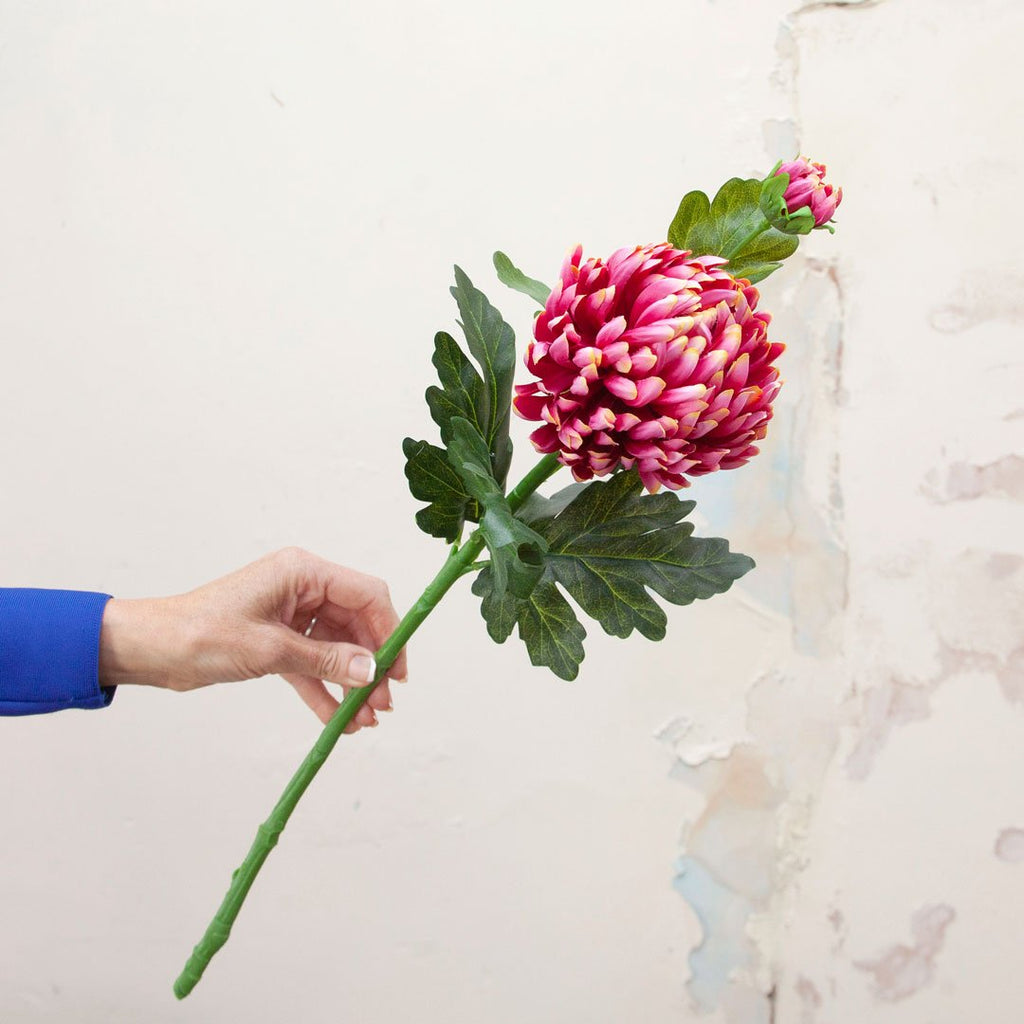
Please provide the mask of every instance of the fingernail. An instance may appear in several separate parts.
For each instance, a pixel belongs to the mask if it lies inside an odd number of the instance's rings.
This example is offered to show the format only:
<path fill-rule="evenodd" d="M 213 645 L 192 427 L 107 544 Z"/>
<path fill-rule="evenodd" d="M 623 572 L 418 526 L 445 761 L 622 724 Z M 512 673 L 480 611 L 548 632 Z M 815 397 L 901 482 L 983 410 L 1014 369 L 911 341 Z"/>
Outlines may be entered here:
<path fill-rule="evenodd" d="M 371 711 L 372 716 L 372 720 L 369 727 L 378 727 L 379 723 L 375 713 Z"/>
<path fill-rule="evenodd" d="M 393 702 L 389 699 L 388 703 L 382 710 L 389 712 L 393 712 Z"/>
<path fill-rule="evenodd" d="M 354 680 L 369 683 L 373 681 L 376 673 L 376 663 L 374 658 L 366 655 L 357 655 L 350 660 L 348 673 L 350 678 Z"/>

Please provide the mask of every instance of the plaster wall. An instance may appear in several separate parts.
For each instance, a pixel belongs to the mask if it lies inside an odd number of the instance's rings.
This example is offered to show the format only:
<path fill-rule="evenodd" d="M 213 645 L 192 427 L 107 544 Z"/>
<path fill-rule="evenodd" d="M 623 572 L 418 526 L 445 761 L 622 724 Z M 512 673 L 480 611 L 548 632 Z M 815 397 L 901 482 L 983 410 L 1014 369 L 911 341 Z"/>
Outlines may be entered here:
<path fill-rule="evenodd" d="M 518 641 L 492 646 L 468 589 L 452 593 L 415 640 L 410 678 L 385 726 L 343 742 L 306 797 L 253 891 L 232 938 L 190 1000 L 175 1004 L 169 987 L 265 813 L 318 732 L 318 723 L 279 678 L 181 695 L 123 687 L 110 710 L 4 721 L 0 743 L 0 1020 L 28 1024 L 393 1021 L 565 1024 L 690 1021 L 714 1024 L 1016 1024 L 1024 994 L 1018 946 L 1024 895 L 1024 630 L 1022 277 L 1015 196 L 1024 166 L 1017 61 L 1024 16 L 1015 2 L 686 0 L 630 5 L 422 3 L 5 3 L 0 4 L 0 296 L 1 578 L 8 585 L 98 589 L 123 597 L 179 593 L 289 543 L 387 578 L 398 605 L 409 605 L 442 558 L 441 546 L 416 531 L 402 472 L 401 437 L 425 433 L 431 335 L 455 322 L 447 285 L 458 261 L 527 337 L 531 305 L 494 282 L 488 257 L 498 247 L 547 280 L 575 241 L 592 253 L 661 238 L 682 192 L 765 170 L 799 150 L 825 162 L 846 193 L 835 238 L 815 236 L 760 290 L 786 351 L 784 388 L 763 455 L 740 471 L 701 479 L 692 490 L 702 527 L 756 557 L 758 569 L 722 598 L 671 611 L 666 642 L 614 641 L 591 628 L 582 676 L 570 685 L 531 667 Z M 519 423 L 517 470 L 531 461 Z"/>

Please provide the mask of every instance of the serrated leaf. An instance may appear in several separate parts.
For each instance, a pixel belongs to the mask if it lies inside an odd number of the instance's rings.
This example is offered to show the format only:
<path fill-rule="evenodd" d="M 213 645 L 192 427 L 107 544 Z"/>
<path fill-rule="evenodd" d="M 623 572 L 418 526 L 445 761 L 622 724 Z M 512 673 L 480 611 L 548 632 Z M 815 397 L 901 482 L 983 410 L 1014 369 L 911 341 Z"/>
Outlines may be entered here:
<path fill-rule="evenodd" d="M 439 427 L 443 443 L 447 445 L 451 435 L 451 420 L 455 417 L 461 417 L 471 421 L 483 434 L 486 429 L 485 412 L 488 401 L 484 383 L 476 369 L 452 336 L 444 332 L 438 332 L 435 337 L 435 349 L 432 362 L 437 371 L 441 387 L 432 386 L 426 390 L 426 398 L 433 420 Z"/>
<path fill-rule="evenodd" d="M 430 504 L 416 514 L 417 525 L 426 533 L 444 539 L 450 543 L 456 540 L 462 529 L 468 505 L 474 504 L 459 475 L 452 467 L 444 450 L 427 442 L 406 438 L 403 442 L 403 452 L 406 458 L 405 473 L 413 496 Z"/>
<path fill-rule="evenodd" d="M 619 473 L 606 481 L 571 485 L 551 497 L 523 506 L 520 513 L 524 520 L 544 535 L 549 544 L 562 545 L 576 535 L 584 534 L 604 538 L 634 537 L 675 524 L 695 508 L 695 501 L 680 499 L 672 492 L 643 496 L 638 500 L 634 495 L 640 484 L 639 477 L 630 473 Z M 611 490 L 606 489 L 613 481 L 617 485 Z M 570 515 L 562 514 L 571 509 Z"/>
<path fill-rule="evenodd" d="M 437 502 L 417 511 L 415 515 L 415 520 L 419 528 L 429 535 L 444 539 L 452 544 L 458 537 L 466 518 L 460 514 L 457 506 L 447 503 Z"/>
<path fill-rule="evenodd" d="M 694 502 L 681 500 L 673 493 L 646 495 L 636 472 L 620 472 L 607 480 L 575 485 L 549 498 L 534 498 L 523 505 L 519 514 L 545 540 L 544 573 L 527 600 L 517 600 L 512 594 L 496 594 L 493 578 L 482 572 L 474 585 L 490 635 L 500 643 L 507 638 L 516 622 L 534 664 L 546 664 L 564 678 L 574 678 L 582 655 L 583 628 L 558 591 L 559 586 L 612 636 L 627 637 L 635 630 L 652 640 L 663 638 L 668 618 L 651 593 L 679 606 L 723 592 L 755 564 L 747 556 L 730 551 L 725 539 L 693 537 L 693 524 L 681 521 L 694 509 Z"/>
<path fill-rule="evenodd" d="M 543 308 L 552 289 L 537 280 L 526 276 L 511 260 L 504 252 L 496 251 L 493 255 L 493 262 L 499 281 L 508 287 L 530 297 Z"/>
<path fill-rule="evenodd" d="M 442 331 L 435 336 L 432 362 L 437 371 L 440 386 L 429 386 L 425 395 L 431 416 L 440 431 L 442 443 L 447 446 L 451 440 L 453 420 L 462 418 L 472 423 L 486 440 L 489 467 L 500 488 L 504 486 L 512 454 L 509 426 L 515 355 L 515 335 L 498 312 L 460 269 L 456 267 L 456 284 L 451 290 L 458 304 L 462 320 L 461 324 L 471 353 L 480 365 L 478 369 L 451 335 Z M 478 521 L 481 513 L 477 502 L 453 486 L 433 496 L 431 506 L 417 513 L 417 523 L 426 533 L 452 540 L 458 536 L 465 520 Z M 429 453 L 416 448 L 414 454 L 425 466 L 407 465 L 407 475 L 412 479 L 436 468 L 438 450 L 449 472 L 453 472 L 441 448 Z"/>
<path fill-rule="evenodd" d="M 477 417 L 488 451 L 493 475 L 500 487 L 504 486 L 511 460 L 512 448 L 509 433 L 512 388 L 515 362 L 515 338 L 512 330 L 482 292 L 475 288 L 465 272 L 455 267 L 456 285 L 451 288 L 462 318 L 460 322 L 470 352 L 481 367 L 487 402 Z"/>
<path fill-rule="evenodd" d="M 500 599 L 507 591 L 518 597 L 528 596 L 541 576 L 544 567 L 543 554 L 546 546 L 544 540 L 525 523 L 514 515 L 505 496 L 492 475 L 488 450 L 485 441 L 476 427 L 465 418 L 454 418 L 452 422 L 452 434 L 447 454 L 449 462 L 461 479 L 465 489 L 483 508 L 479 527 L 491 555 L 495 593 Z"/>
<path fill-rule="evenodd" d="M 519 600 L 508 594 L 498 598 L 495 592 L 493 571 L 489 565 L 479 573 L 472 586 L 473 593 L 482 598 L 481 609 L 490 636 L 498 643 L 504 643 L 518 623 L 520 638 L 525 642 L 532 665 L 547 667 L 564 680 L 575 680 L 584 655 L 583 641 L 587 632 L 550 576 L 545 573 L 527 599 Z"/>
<path fill-rule="evenodd" d="M 526 644 L 532 665 L 549 667 L 558 677 L 568 681 L 575 679 L 584 656 L 583 642 L 586 632 L 573 610 L 553 582 L 543 578 L 523 605 L 518 617 L 520 636 Z"/>
<path fill-rule="evenodd" d="M 507 591 L 500 595 L 495 592 L 493 569 L 488 565 L 481 569 L 474 580 L 471 589 L 473 593 L 481 598 L 481 610 L 489 634 L 494 641 L 500 644 L 505 642 L 511 634 L 516 624 L 521 602 Z"/>
<path fill-rule="evenodd" d="M 549 547 L 544 563 L 573 599 L 610 634 L 626 638 L 634 628 L 650 639 L 662 639 L 666 623 L 664 612 L 649 595 L 648 588 L 673 604 L 685 604 L 726 591 L 733 582 L 754 566 L 748 557 L 730 552 L 726 540 L 692 537 L 693 524 L 677 522 L 693 510 L 693 502 L 679 500 L 674 494 L 643 495 L 639 477 L 632 471 L 592 483 L 541 531 Z"/>

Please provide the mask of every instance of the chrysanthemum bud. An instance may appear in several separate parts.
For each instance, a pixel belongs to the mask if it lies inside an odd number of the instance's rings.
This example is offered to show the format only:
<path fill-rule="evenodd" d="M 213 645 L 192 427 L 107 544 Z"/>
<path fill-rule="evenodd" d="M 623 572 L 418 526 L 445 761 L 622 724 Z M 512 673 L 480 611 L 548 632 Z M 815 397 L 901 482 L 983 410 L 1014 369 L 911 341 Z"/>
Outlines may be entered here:
<path fill-rule="evenodd" d="M 811 162 L 799 156 L 796 160 L 781 164 L 775 172 L 776 175 L 784 173 L 789 176 L 789 183 L 783 196 L 789 215 L 805 207 L 813 215 L 815 227 L 823 226 L 831 220 L 842 198 L 842 190 L 824 182 L 827 167 L 823 164 Z"/>

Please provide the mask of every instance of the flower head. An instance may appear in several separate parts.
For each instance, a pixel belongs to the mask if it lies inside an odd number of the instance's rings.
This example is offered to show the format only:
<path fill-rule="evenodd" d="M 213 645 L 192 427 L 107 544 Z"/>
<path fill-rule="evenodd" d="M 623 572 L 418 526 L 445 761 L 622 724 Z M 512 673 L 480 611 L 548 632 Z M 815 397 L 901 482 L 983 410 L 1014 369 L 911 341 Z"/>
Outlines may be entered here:
<path fill-rule="evenodd" d="M 766 338 L 770 314 L 754 311 L 760 293 L 745 280 L 735 280 L 720 266 L 727 261 L 718 256 L 695 256 L 664 243 L 617 250 L 607 260 L 583 259 L 581 246 L 571 252 L 562 267 L 561 277 L 537 320 L 525 363 L 538 380 L 516 388 L 515 409 L 524 419 L 544 421 L 530 436 L 538 451 L 555 453 L 579 481 L 635 466 L 648 490 L 688 487 L 688 477 L 742 465 L 759 451 L 753 442 L 765 436 L 773 400 L 782 385 L 773 362 L 785 347 Z"/>
<path fill-rule="evenodd" d="M 813 214 L 815 228 L 823 226 L 831 220 L 842 198 L 842 188 L 835 188 L 824 181 L 826 166 L 819 163 L 813 163 L 799 156 L 796 160 L 781 164 L 774 173 L 778 175 L 784 173 L 789 176 L 789 182 L 783 197 L 789 214 L 793 214 L 798 210 L 806 208 Z"/>

